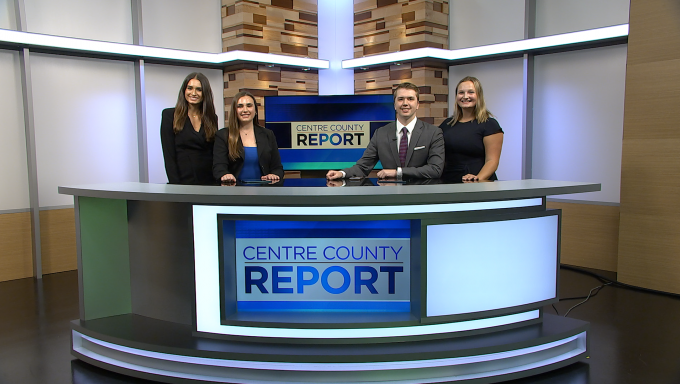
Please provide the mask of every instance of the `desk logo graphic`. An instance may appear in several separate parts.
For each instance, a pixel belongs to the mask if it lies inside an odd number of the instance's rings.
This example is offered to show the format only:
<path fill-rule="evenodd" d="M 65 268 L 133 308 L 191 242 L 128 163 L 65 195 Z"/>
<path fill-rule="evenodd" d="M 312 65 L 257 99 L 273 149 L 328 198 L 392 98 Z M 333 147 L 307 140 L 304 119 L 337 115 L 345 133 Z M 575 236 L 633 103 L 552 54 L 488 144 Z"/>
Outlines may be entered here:
<path fill-rule="evenodd" d="M 410 239 L 400 238 L 236 238 L 237 297 L 239 310 L 303 309 L 314 310 L 352 310 L 409 311 L 410 289 Z"/>

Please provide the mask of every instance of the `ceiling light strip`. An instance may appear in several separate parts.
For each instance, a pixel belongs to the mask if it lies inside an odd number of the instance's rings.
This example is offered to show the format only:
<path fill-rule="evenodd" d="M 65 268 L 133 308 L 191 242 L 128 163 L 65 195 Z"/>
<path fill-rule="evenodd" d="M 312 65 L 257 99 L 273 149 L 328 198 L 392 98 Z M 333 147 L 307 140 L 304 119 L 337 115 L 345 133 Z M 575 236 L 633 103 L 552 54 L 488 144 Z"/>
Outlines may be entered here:
<path fill-rule="evenodd" d="M 451 61 L 503 54 L 516 53 L 583 43 L 603 41 L 629 36 L 629 24 L 622 24 L 614 26 L 581 31 L 508 42 L 453 50 L 449 50 L 434 48 L 422 48 L 405 51 L 395 52 L 353 59 L 345 60 L 341 63 L 343 68 L 350 68 L 365 67 L 382 64 L 386 64 L 404 61 L 429 58 Z"/>
<path fill-rule="evenodd" d="M 312 68 L 325 69 L 329 68 L 329 62 L 324 60 L 296 57 L 258 52 L 238 51 L 219 53 L 198 52 L 165 48 L 152 47 L 120 43 L 108 42 L 57 36 L 0 29 L 0 42 L 25 46 L 58 49 L 69 51 L 90 52 L 118 56 L 171 60 L 210 64 L 222 64 L 241 61 L 260 63 L 265 63 Z"/>

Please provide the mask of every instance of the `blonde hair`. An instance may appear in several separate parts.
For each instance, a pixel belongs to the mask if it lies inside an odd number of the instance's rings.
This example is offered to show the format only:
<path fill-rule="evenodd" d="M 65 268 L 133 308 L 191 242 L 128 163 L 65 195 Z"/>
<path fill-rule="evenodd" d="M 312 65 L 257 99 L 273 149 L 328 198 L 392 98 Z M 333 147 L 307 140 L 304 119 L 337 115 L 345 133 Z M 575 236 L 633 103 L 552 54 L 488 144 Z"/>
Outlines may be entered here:
<path fill-rule="evenodd" d="M 484 100 L 483 91 L 480 81 L 476 78 L 471 76 L 466 76 L 457 83 L 456 88 L 456 94 L 461 83 L 466 82 L 472 82 L 477 96 L 477 101 L 475 107 L 474 115 L 478 123 L 483 123 L 493 116 L 487 108 Z M 454 125 L 462 119 L 463 112 L 457 101 L 454 106 L 454 110 L 449 125 Z"/>

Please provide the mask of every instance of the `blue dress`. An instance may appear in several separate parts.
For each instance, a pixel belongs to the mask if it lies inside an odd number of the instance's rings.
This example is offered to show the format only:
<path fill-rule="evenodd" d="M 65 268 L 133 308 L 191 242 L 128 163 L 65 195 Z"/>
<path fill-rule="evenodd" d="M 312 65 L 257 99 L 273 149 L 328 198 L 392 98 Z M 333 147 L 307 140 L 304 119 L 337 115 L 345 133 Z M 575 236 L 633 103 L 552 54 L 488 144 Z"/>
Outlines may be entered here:
<path fill-rule="evenodd" d="M 244 162 L 243 167 L 239 176 L 239 180 L 260 180 L 262 175 L 260 168 L 258 156 L 257 151 L 257 147 L 244 147 Z"/>

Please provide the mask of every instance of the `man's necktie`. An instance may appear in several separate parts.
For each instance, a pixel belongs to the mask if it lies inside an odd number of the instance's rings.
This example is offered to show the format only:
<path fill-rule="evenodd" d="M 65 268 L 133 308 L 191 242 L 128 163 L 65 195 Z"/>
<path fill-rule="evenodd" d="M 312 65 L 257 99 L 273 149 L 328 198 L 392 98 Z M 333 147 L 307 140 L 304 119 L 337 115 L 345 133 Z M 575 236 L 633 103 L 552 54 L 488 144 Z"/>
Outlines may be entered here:
<path fill-rule="evenodd" d="M 401 165 L 401 167 L 405 167 L 406 166 L 405 162 L 408 148 L 408 131 L 406 127 L 405 127 L 403 128 L 402 129 L 402 134 L 399 146 L 399 157 Z"/>

